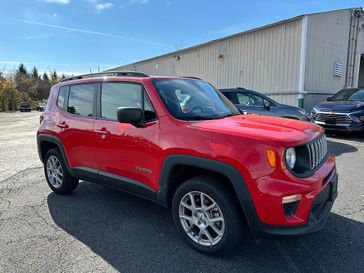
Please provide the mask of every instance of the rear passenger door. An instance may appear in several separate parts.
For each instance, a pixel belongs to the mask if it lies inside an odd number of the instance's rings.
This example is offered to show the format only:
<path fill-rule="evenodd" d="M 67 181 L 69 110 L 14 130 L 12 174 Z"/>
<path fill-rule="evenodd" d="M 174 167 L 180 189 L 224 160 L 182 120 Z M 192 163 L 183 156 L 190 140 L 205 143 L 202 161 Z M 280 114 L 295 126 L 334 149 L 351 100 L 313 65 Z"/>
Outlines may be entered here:
<path fill-rule="evenodd" d="M 102 181 L 122 187 L 128 184 L 133 187 L 129 184 L 156 189 L 158 177 L 157 173 L 158 169 L 156 157 L 160 154 L 158 145 L 159 137 L 159 122 L 151 102 L 142 84 L 125 82 L 107 82 L 101 84 L 98 107 L 99 107 L 98 114 L 99 118 L 94 123 L 96 157 L 99 163 L 99 177 Z M 124 123 L 117 122 L 117 107 L 130 107 L 144 109 L 144 126 L 136 126 Z"/>
<path fill-rule="evenodd" d="M 78 84 L 66 87 L 60 90 L 60 95 L 65 92 L 65 98 L 63 104 L 63 110 L 57 118 L 56 125 L 59 137 L 63 145 L 65 153 L 69 162 L 70 167 L 75 169 L 76 174 L 77 174 L 84 178 L 83 174 L 91 172 L 95 174 L 89 179 L 96 179 L 97 175 L 97 164 L 96 162 L 93 141 L 93 124 L 95 120 L 95 115 L 96 111 L 95 106 L 95 101 L 98 84 L 92 83 L 86 84 Z M 59 97 L 58 100 L 63 101 Z M 61 107 L 59 102 L 59 107 Z"/>

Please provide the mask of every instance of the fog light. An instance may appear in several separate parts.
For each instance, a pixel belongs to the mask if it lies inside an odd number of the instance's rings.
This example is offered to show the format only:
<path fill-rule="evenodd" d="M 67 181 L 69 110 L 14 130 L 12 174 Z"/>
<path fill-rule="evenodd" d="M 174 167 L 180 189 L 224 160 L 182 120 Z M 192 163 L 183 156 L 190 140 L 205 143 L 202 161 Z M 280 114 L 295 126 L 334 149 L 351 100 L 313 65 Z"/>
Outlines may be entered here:
<path fill-rule="evenodd" d="M 285 216 L 292 216 L 296 213 L 299 203 L 299 201 L 295 201 L 297 202 L 287 203 L 289 204 L 283 204 L 284 212 Z"/>
<path fill-rule="evenodd" d="M 286 204 L 294 202 L 301 200 L 302 196 L 301 194 L 296 194 L 294 195 L 286 196 L 282 198 L 282 204 Z"/>
<path fill-rule="evenodd" d="M 293 216 L 296 212 L 297 209 L 299 205 L 299 201 L 301 200 L 302 195 L 300 194 L 296 194 L 294 195 L 286 196 L 282 198 L 282 202 L 285 216 Z"/>

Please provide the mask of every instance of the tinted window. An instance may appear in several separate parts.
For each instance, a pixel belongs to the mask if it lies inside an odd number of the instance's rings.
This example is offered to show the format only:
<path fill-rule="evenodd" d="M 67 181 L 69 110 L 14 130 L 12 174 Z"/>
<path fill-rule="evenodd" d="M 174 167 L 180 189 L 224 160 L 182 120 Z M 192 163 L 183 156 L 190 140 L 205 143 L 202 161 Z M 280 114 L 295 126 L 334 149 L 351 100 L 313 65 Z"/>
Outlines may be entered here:
<path fill-rule="evenodd" d="M 65 97 L 66 92 L 68 87 L 61 87 L 59 91 L 58 97 L 57 100 L 57 105 L 61 108 L 63 108 Z"/>
<path fill-rule="evenodd" d="M 333 97 L 332 100 L 337 101 L 363 101 L 364 103 L 364 89 L 357 90 L 355 89 L 345 89 L 347 90 L 342 90 Z"/>
<path fill-rule="evenodd" d="M 258 106 L 262 106 L 264 105 L 263 100 L 263 98 L 257 95 L 250 93 L 239 93 L 237 94 L 238 98 L 239 104 L 244 105 Z"/>
<path fill-rule="evenodd" d="M 117 120 L 117 111 L 118 107 L 123 107 L 142 108 L 142 93 L 143 89 L 142 85 L 138 84 L 126 83 L 102 83 L 101 100 L 101 117 L 113 120 Z M 144 100 L 146 110 L 153 111 L 149 98 L 148 99 L 146 95 Z"/>
<path fill-rule="evenodd" d="M 95 92 L 96 92 L 97 86 L 96 84 L 81 84 L 77 85 L 71 86 L 69 96 L 67 111 L 72 114 L 89 117 L 93 116 L 93 100 Z"/>

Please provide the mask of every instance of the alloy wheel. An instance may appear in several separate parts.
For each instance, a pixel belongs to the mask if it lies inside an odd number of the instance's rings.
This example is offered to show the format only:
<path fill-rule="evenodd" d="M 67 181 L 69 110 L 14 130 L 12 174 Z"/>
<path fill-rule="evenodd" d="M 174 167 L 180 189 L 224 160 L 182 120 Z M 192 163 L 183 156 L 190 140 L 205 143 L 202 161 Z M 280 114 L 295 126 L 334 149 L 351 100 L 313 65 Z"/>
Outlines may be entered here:
<path fill-rule="evenodd" d="M 205 246 L 213 246 L 220 242 L 224 234 L 225 228 L 225 222 L 223 214 L 221 210 L 215 201 L 211 197 L 204 193 L 199 191 L 192 191 L 184 195 L 179 204 L 179 217 L 183 228 L 187 235 L 196 243 Z"/>
<path fill-rule="evenodd" d="M 62 166 L 59 160 L 56 156 L 52 155 L 48 157 L 46 165 L 47 176 L 50 183 L 53 187 L 58 188 L 62 185 L 63 181 L 63 171 Z"/>

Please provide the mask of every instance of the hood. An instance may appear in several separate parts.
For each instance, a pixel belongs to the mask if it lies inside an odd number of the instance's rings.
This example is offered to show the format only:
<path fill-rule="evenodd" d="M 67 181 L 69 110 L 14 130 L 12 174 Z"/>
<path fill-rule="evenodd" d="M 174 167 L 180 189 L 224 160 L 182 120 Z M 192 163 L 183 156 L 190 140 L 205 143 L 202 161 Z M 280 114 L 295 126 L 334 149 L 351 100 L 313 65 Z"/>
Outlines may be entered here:
<path fill-rule="evenodd" d="M 350 112 L 363 110 L 364 112 L 364 102 L 352 101 L 331 101 L 327 102 L 323 102 L 316 105 L 313 107 L 320 111 L 324 111 L 341 112 Z"/>
<path fill-rule="evenodd" d="M 282 118 L 266 116 L 261 116 L 253 114 L 246 115 L 241 115 L 229 117 L 222 119 L 203 121 L 190 121 L 189 123 L 192 127 L 233 135 L 249 138 L 261 139 L 275 142 L 287 147 L 305 144 L 318 136 L 324 132 L 323 128 L 312 123 Z"/>

